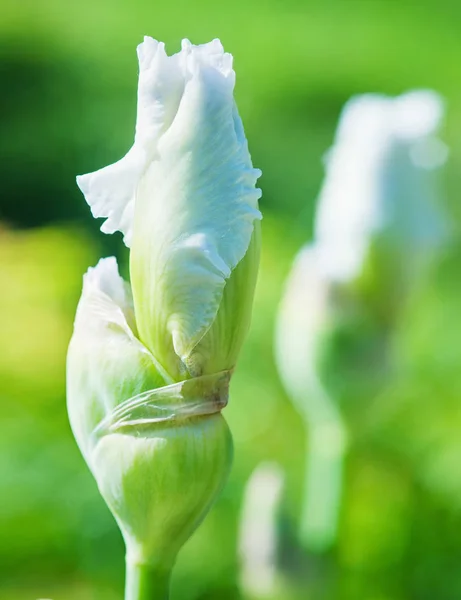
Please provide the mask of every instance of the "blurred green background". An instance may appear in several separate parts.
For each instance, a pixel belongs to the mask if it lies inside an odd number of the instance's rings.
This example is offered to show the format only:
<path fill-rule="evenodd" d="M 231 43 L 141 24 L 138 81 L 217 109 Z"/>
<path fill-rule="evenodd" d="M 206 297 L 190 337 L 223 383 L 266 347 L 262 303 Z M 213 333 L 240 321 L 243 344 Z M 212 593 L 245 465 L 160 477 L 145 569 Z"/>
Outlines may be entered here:
<path fill-rule="evenodd" d="M 461 3 L 457 0 L 347 0 L 172 1 L 122 0 L 7 0 L 0 9 L 1 128 L 0 147 L 0 335 L 0 599 L 13 600 L 45 598 L 72 600 L 113 600 L 123 598 L 123 549 L 120 535 L 71 436 L 65 408 L 65 358 L 83 272 L 101 256 L 115 253 L 126 266 L 127 254 L 119 235 L 103 236 L 76 186 L 74 177 L 120 159 L 132 142 L 135 115 L 137 71 L 135 48 L 145 33 L 166 42 L 169 52 L 177 51 L 183 36 L 198 44 L 218 36 L 235 58 L 238 103 L 255 165 L 263 170 L 264 246 L 252 328 L 233 382 L 231 402 L 225 413 L 234 435 L 236 452 L 232 476 L 215 508 L 182 552 L 174 575 L 173 599 L 198 600 L 245 598 L 238 585 L 237 531 L 243 491 L 248 476 L 261 460 L 273 459 L 283 467 L 286 477 L 280 533 L 287 546 L 279 600 L 301 598 L 345 600 L 454 600 L 461 597 L 461 206 L 457 198 L 461 185 Z M 322 156 L 331 143 L 341 107 L 352 94 L 373 91 L 396 94 L 415 87 L 434 88 L 447 98 L 448 117 L 442 135 L 451 151 L 444 179 L 444 203 L 455 230 L 453 242 L 409 301 L 396 335 L 401 358 L 400 375 L 378 397 L 362 399 L 365 414 L 347 460 L 346 487 L 337 546 L 320 557 L 299 552 L 293 538 L 300 512 L 305 457 L 303 426 L 277 379 L 272 348 L 274 321 L 285 278 L 297 249 L 311 237 L 314 206 L 323 175 Z"/>

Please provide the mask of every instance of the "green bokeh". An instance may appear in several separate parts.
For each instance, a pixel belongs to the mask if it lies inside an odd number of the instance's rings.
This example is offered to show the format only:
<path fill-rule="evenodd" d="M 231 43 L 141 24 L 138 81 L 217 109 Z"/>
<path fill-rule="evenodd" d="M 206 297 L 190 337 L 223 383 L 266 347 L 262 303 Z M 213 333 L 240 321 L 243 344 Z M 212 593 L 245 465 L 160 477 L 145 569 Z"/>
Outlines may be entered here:
<path fill-rule="evenodd" d="M 182 36 L 198 44 L 218 36 L 235 58 L 238 103 L 255 165 L 263 170 L 263 252 L 252 329 L 233 382 L 231 402 L 225 413 L 235 438 L 236 458 L 230 481 L 215 508 L 180 556 L 173 584 L 174 600 L 240 599 L 237 550 L 238 523 L 244 483 L 260 460 L 276 460 L 286 472 L 280 536 L 286 547 L 279 600 L 301 598 L 347 600 L 454 600 L 461 597 L 461 243 L 458 195 L 461 185 L 461 90 L 459 67 L 461 52 L 461 3 L 457 0 L 306 1 L 290 0 L 171 2 L 104 0 L 7 0 L 0 9 L 1 124 L 0 151 L 0 401 L 0 599 L 13 600 L 44 598 L 72 600 L 113 600 L 121 598 L 123 583 L 123 543 L 72 438 L 65 410 L 65 356 L 83 272 L 102 255 L 117 254 L 126 267 L 126 256 L 120 236 L 102 236 L 74 182 L 75 174 L 97 169 L 123 156 L 133 137 L 137 68 L 135 47 L 145 33 L 165 41 L 170 52 L 178 49 Z M 300 512 L 305 445 L 302 423 L 278 382 L 272 351 L 274 320 L 284 281 L 296 251 L 311 236 L 313 211 L 323 172 L 322 157 L 330 145 L 341 106 L 353 94 L 372 91 L 396 94 L 415 87 L 433 87 L 447 98 L 448 118 L 442 135 L 451 151 L 445 178 L 445 205 L 456 230 L 453 243 L 412 297 L 396 336 L 402 372 L 377 398 L 361 399 L 362 415 L 347 466 L 346 487 L 338 545 L 324 557 L 303 556 L 292 537 Z"/>

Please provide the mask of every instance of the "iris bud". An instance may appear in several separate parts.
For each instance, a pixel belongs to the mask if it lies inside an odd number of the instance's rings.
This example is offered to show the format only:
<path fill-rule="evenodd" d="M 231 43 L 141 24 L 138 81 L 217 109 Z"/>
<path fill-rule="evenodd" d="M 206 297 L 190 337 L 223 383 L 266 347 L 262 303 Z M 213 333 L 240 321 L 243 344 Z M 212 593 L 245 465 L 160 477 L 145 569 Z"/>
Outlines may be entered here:
<path fill-rule="evenodd" d="M 114 258 L 104 259 L 86 274 L 68 355 L 67 372 L 68 411 L 74 435 L 107 503 L 121 529 L 127 548 L 126 599 L 138 600 L 167 595 L 169 575 L 180 548 L 204 518 L 226 480 L 232 459 L 232 440 L 221 411 L 227 403 L 230 378 L 249 325 L 258 266 L 260 239 L 257 179 L 261 173 L 252 167 L 246 139 L 233 97 L 235 78 L 231 55 L 225 53 L 218 40 L 198 47 L 185 40 L 179 53 L 167 57 L 163 44 L 147 37 L 138 48 L 139 65 L 138 111 L 134 144 L 126 156 L 114 164 L 77 179 L 94 216 L 107 218 L 101 229 L 108 234 L 120 230 L 130 251 L 130 284 L 122 281 Z"/>

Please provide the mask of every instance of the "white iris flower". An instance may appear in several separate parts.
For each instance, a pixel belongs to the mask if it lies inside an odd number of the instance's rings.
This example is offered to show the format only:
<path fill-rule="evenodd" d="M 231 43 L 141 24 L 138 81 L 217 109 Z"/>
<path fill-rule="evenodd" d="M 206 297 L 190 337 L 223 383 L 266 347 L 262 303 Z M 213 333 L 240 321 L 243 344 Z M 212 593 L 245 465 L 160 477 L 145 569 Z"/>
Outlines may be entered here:
<path fill-rule="evenodd" d="M 446 161 L 447 149 L 437 136 L 445 110 L 442 98 L 432 90 L 416 90 L 394 98 L 373 94 L 358 96 L 347 102 L 341 114 L 333 146 L 327 155 L 325 177 L 319 196 L 314 226 L 314 240 L 300 251 L 293 264 L 279 312 L 276 345 L 277 365 L 286 389 L 306 423 L 309 439 L 307 459 L 306 490 L 300 533 L 301 541 L 309 548 L 319 551 L 329 547 L 336 539 L 341 494 L 343 461 L 347 437 L 336 392 L 357 382 L 380 380 L 389 376 L 390 366 L 389 330 L 393 325 L 411 284 L 418 280 L 421 270 L 445 240 L 448 228 L 439 206 L 438 168 Z M 371 372 L 376 362 L 377 372 Z"/>

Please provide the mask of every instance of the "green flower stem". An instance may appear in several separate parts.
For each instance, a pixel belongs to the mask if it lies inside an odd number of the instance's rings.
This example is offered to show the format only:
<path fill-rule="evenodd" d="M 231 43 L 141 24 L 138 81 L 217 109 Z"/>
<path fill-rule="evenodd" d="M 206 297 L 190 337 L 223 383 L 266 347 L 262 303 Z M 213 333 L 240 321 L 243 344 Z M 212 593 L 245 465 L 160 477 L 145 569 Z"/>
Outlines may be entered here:
<path fill-rule="evenodd" d="M 319 425 L 308 426 L 309 440 L 307 447 L 305 489 L 305 496 L 301 521 L 301 539 L 304 547 L 316 552 L 326 551 L 334 543 L 337 534 L 338 520 L 342 494 L 343 465 L 344 459 L 343 430 L 340 422 L 330 422 Z"/>
<path fill-rule="evenodd" d="M 171 571 L 170 569 L 161 568 L 157 566 L 127 563 L 126 574 L 125 600 L 168 600 L 170 583 Z"/>
<path fill-rule="evenodd" d="M 311 385 L 311 393 L 308 401 L 304 403 L 305 411 L 303 415 L 308 435 L 306 462 L 305 491 L 300 528 L 300 538 L 304 547 L 315 552 L 321 552 L 326 550 L 336 541 L 339 512 L 342 498 L 343 467 L 347 444 L 347 438 L 346 429 L 339 411 L 319 383 L 313 378 Z"/>

